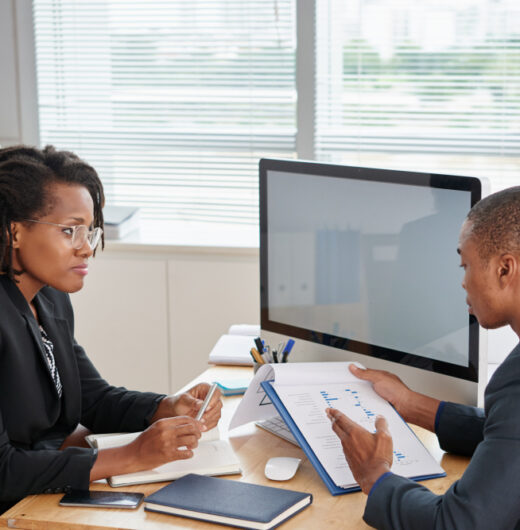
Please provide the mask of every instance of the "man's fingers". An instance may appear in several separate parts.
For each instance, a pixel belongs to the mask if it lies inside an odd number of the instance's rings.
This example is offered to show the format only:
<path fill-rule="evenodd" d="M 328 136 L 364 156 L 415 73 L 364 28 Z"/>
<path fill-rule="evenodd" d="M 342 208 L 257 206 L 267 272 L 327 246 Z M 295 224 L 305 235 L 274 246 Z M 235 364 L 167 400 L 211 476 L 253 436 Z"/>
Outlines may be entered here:
<path fill-rule="evenodd" d="M 375 423 L 376 432 L 382 432 L 389 435 L 388 424 L 386 420 L 383 416 L 377 416 Z"/>
<path fill-rule="evenodd" d="M 372 383 L 375 383 L 381 379 L 386 375 L 386 372 L 380 370 L 368 369 L 369 368 L 362 369 L 357 366 L 351 363 L 349 366 L 350 371 L 357 377 L 360 379 L 368 381 Z"/>
<path fill-rule="evenodd" d="M 378 378 L 379 372 L 378 370 L 374 370 L 366 368 L 362 369 L 357 366 L 351 363 L 349 366 L 350 371 L 358 378 L 360 379 L 369 381 L 373 383 Z"/>
<path fill-rule="evenodd" d="M 326 411 L 327 415 L 332 422 L 333 429 L 339 428 L 347 434 L 351 429 L 358 425 L 345 415 L 338 410 L 333 408 L 327 408 Z"/>

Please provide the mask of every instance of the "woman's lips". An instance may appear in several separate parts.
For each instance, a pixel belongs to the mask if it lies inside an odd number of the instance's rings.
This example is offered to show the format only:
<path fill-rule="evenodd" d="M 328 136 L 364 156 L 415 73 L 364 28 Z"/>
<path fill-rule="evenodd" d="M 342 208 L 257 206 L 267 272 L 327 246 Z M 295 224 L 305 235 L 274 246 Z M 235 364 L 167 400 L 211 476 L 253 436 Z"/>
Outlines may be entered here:
<path fill-rule="evenodd" d="M 88 265 L 86 264 L 81 264 L 83 265 L 79 265 L 72 268 L 73 271 L 81 275 L 87 275 L 88 273 Z"/>

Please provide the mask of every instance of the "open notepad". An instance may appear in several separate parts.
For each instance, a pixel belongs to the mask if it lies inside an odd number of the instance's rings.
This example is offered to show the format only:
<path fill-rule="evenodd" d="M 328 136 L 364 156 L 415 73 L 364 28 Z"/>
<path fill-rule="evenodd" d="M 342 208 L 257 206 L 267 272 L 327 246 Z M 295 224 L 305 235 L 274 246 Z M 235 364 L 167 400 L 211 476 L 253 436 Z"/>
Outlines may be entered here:
<path fill-rule="evenodd" d="M 150 470 L 114 476 L 107 479 L 109 484 L 114 487 L 136 484 L 158 482 L 174 480 L 189 473 L 195 473 L 212 476 L 217 475 L 224 475 L 240 473 L 240 463 L 229 443 L 225 440 L 220 440 L 217 427 L 202 434 L 198 446 L 194 451 L 194 456 L 190 459 L 173 461 Z M 116 447 L 128 444 L 137 438 L 142 433 L 94 434 L 86 437 L 86 441 L 91 447 L 100 449 Z"/>
<path fill-rule="evenodd" d="M 295 363 L 264 365 L 257 372 L 231 422 L 230 429 L 253 420 L 264 419 L 270 415 L 280 414 L 331 493 L 335 495 L 359 489 L 345 459 L 340 440 L 332 430 L 330 421 L 324 412 L 327 407 L 334 407 L 373 433 L 376 415 L 381 415 L 386 418 L 393 441 L 393 464 L 391 470 L 396 474 L 416 480 L 421 480 L 445 475 L 443 470 L 400 416 L 388 402 L 376 394 L 370 383 L 356 378 L 348 368 L 349 363 L 332 363 Z"/>
<path fill-rule="evenodd" d="M 256 347 L 254 339 L 260 336 L 260 326 L 256 325 L 233 325 L 229 328 L 228 333 L 221 336 L 211 351 L 209 357 L 209 362 L 216 364 L 245 365 L 252 365 L 253 363 L 250 353 L 251 348 Z"/>

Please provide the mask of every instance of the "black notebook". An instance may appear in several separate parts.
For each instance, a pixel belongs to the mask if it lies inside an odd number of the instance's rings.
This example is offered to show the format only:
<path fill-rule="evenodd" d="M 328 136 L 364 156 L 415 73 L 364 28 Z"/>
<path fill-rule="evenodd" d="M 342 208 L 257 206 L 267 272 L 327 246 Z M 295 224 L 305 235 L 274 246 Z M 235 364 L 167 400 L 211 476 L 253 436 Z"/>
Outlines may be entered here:
<path fill-rule="evenodd" d="M 188 474 L 154 493 L 144 499 L 146 510 L 159 512 L 249 529 L 269 529 L 274 528 L 312 503 L 312 494 L 289 490 L 193 474 Z"/>

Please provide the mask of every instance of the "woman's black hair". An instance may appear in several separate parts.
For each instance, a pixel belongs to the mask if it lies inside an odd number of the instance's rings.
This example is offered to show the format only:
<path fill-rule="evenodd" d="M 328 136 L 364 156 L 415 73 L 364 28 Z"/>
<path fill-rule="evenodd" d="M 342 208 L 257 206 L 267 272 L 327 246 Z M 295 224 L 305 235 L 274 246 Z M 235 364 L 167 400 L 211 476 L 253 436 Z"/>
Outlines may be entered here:
<path fill-rule="evenodd" d="M 22 145 L 0 149 L 0 271 L 14 280 L 12 238 L 11 223 L 32 219 L 45 215 L 53 209 L 51 188 L 53 184 L 60 183 L 84 186 L 90 193 L 94 206 L 94 225 L 103 228 L 103 217 L 104 195 L 102 183 L 95 170 L 76 155 L 67 151 L 60 151 L 49 145 L 42 149 Z M 104 240 L 102 236 L 102 249 L 104 246 Z"/>

